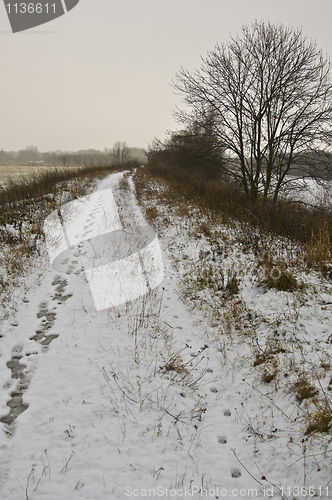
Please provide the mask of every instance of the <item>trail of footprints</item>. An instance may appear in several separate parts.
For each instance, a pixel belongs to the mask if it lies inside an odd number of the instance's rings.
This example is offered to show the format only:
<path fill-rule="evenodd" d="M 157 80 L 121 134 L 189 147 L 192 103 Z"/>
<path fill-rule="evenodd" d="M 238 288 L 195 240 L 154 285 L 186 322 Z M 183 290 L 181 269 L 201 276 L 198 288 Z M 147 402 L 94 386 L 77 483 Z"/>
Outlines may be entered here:
<path fill-rule="evenodd" d="M 23 348 L 19 346 L 15 346 L 12 352 L 12 358 L 7 363 L 7 367 L 11 369 L 12 374 L 11 376 L 12 380 L 7 383 L 5 387 L 9 387 L 13 384 L 14 380 L 19 379 L 15 390 L 10 393 L 11 398 L 7 403 L 9 410 L 8 414 L 0 418 L 0 421 L 8 426 L 5 432 L 9 435 L 13 434 L 13 424 L 17 417 L 27 409 L 28 405 L 23 402 L 23 395 L 30 383 L 29 375 L 24 371 L 28 366 L 21 361 Z M 41 344 L 43 351 L 46 351 L 52 341 L 60 335 L 47 332 L 54 326 L 57 313 L 55 311 L 57 307 L 49 308 L 48 302 L 42 302 L 39 306 L 39 311 L 36 317 L 41 319 L 40 327 L 30 339 Z M 52 283 L 55 287 L 55 291 L 52 300 L 57 302 L 57 305 L 61 305 L 70 298 L 73 294 L 65 294 L 65 289 L 68 283 L 67 280 L 57 275 Z M 87 220 L 87 224 L 84 228 L 84 238 L 92 231 L 95 218 L 102 206 L 101 200 L 99 202 Z M 82 270 L 78 268 L 79 260 L 74 260 L 66 259 L 62 263 L 63 266 L 69 262 L 66 272 L 68 275 L 73 273 L 80 274 Z M 32 352 L 28 354 L 24 356 L 38 355 L 38 352 Z M 75 253 L 74 258 L 80 257 L 80 253 Z M 23 302 L 29 302 L 26 297 Z M 17 324 L 12 326 L 18 326 Z"/>
<path fill-rule="evenodd" d="M 26 364 L 20 361 L 23 357 L 22 352 L 23 349 L 20 345 L 13 348 L 11 360 L 7 362 L 7 366 L 11 371 L 11 381 L 8 381 L 5 387 L 10 387 L 16 379 L 18 381 L 15 390 L 10 393 L 11 398 L 7 403 L 9 410 L 8 414 L 0 418 L 0 422 L 7 425 L 6 433 L 10 435 L 13 433 L 12 425 L 18 416 L 28 408 L 28 405 L 23 402 L 23 396 L 29 385 L 30 381 L 29 374 L 25 372 Z M 55 322 L 57 313 L 55 311 L 57 307 L 49 308 L 47 301 L 39 304 L 39 309 L 37 316 L 41 321 L 40 326 L 30 340 L 37 342 L 42 345 L 42 350 L 46 351 L 52 341 L 60 335 L 49 333 Z M 52 299 L 58 306 L 62 304 L 72 296 L 72 294 L 65 294 L 65 290 L 67 283 L 66 279 L 56 276 L 52 284 L 56 288 Z M 38 355 L 38 351 L 25 354 L 25 357 Z"/>
<path fill-rule="evenodd" d="M 27 404 L 23 403 L 23 397 L 24 391 L 28 388 L 30 380 L 28 376 L 24 371 L 27 365 L 19 361 L 22 359 L 22 347 L 13 348 L 12 358 L 7 364 L 12 373 L 12 379 L 19 379 L 16 389 L 11 394 L 11 399 L 6 403 L 10 410 L 6 416 L 0 418 L 0 422 L 7 424 L 7 434 L 12 435 L 13 431 L 10 427 L 14 422 L 18 416 L 28 408 Z M 41 323 L 40 327 L 30 339 L 40 343 L 43 351 L 46 351 L 52 341 L 60 335 L 47 332 L 54 326 L 57 313 L 55 312 L 56 306 L 50 309 L 47 302 L 42 302 L 39 306 L 39 311 L 36 316 L 41 319 Z M 55 288 L 55 293 L 51 299 L 60 305 L 70 298 L 71 294 L 65 295 L 65 289 L 68 281 L 60 276 L 56 276 L 52 284 Z M 87 224 L 84 228 L 84 237 L 92 231 L 91 227 L 96 214 L 100 205 L 99 203 L 87 220 Z M 77 268 L 78 260 L 72 260 L 67 268 L 67 275 L 74 273 L 80 274 L 81 270 Z M 237 468 L 231 468 L 231 477 L 236 478 L 241 477 L 241 471 Z M 217 435 L 217 442 L 221 445 L 227 444 L 227 437 L 223 435 Z M 227 409 L 223 412 L 224 417 L 231 417 L 231 411 Z M 210 392 L 217 393 L 218 389 L 214 386 L 210 386 Z M 212 369 L 208 368 L 206 373 L 213 373 Z M 76 253 L 73 257 L 79 257 L 81 253 Z M 37 352 L 28 354 L 26 356 L 39 354 Z M 182 330 L 183 326 L 176 326 L 177 329 Z M 67 259 L 61 264 L 65 264 L 71 259 Z M 173 315 L 173 319 L 177 319 L 179 315 Z M 165 309 L 169 308 L 168 304 L 164 304 Z M 171 300 L 170 295 L 165 300 Z M 190 355 L 195 356 L 195 352 Z M 166 287 L 165 292 L 169 291 Z"/>

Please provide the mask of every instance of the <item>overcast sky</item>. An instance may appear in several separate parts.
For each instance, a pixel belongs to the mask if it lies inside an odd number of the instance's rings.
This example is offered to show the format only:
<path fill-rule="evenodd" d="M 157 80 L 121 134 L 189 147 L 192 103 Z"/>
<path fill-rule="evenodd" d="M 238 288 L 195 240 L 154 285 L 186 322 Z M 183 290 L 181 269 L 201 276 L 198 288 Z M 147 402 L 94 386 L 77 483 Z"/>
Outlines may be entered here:
<path fill-rule="evenodd" d="M 17 150 L 33 144 L 41 151 L 60 149 L 67 150 L 110 148 L 116 140 L 125 141 L 131 146 L 145 147 L 156 137 L 164 139 L 166 131 L 178 128 L 173 118 L 173 110 L 180 101 L 169 84 L 181 66 L 191 70 L 199 67 L 201 55 L 205 55 L 218 42 L 227 42 L 229 36 L 239 34 L 242 24 L 251 24 L 255 19 L 262 20 L 279 21 L 288 26 L 303 29 L 304 34 L 315 40 L 324 53 L 332 57 L 332 0 L 80 0 L 79 4 L 65 15 L 42 26 L 20 33 L 12 34 L 3 1 L 0 6 L 0 149 Z"/>

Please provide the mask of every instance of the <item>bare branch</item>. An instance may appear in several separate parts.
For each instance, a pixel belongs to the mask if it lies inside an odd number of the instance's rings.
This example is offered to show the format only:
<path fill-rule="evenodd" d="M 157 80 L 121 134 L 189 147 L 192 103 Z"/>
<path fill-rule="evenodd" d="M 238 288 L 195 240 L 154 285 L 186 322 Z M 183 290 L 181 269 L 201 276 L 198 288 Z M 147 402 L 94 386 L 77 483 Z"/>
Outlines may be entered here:
<path fill-rule="evenodd" d="M 206 128 L 207 116 L 213 116 L 213 135 L 225 153 L 223 167 L 228 176 L 240 181 L 247 192 L 254 200 L 261 191 L 265 197 L 272 194 L 276 200 L 283 184 L 295 165 L 297 169 L 315 176 L 321 175 L 319 169 L 313 169 L 313 159 L 317 153 L 325 150 L 332 142 L 332 86 L 330 80 L 330 62 L 317 48 L 315 43 L 307 40 L 299 30 L 292 30 L 281 25 L 256 21 L 251 27 L 242 27 L 242 36 L 233 38 L 227 45 L 218 45 L 202 59 L 201 68 L 191 73 L 183 68 L 178 73 L 173 84 L 176 92 L 182 96 L 186 109 L 175 113 L 178 121 L 192 129 L 194 125 L 202 130 Z"/>

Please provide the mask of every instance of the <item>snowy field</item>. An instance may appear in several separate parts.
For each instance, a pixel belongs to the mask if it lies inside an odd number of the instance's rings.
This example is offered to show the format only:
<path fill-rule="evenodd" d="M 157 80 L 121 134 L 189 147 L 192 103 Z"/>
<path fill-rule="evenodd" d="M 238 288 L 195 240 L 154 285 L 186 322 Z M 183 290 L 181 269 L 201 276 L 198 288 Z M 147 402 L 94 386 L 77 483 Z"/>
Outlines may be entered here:
<path fill-rule="evenodd" d="M 255 257 L 239 240 L 236 230 L 220 226 L 216 230 L 223 238 L 223 251 L 214 253 L 213 245 L 199 232 L 200 214 L 180 217 L 147 197 L 145 207 L 155 206 L 157 232 L 162 251 L 163 278 L 149 286 L 149 291 L 142 296 L 117 305 L 98 309 L 84 266 L 83 245 L 97 224 L 114 231 L 114 218 L 106 219 L 115 206 L 101 195 L 81 210 L 75 253 L 68 253 L 52 267 L 46 249 L 13 296 L 10 313 L 0 324 L 0 500 L 73 500 L 77 499 L 102 500 L 133 498 L 283 498 L 332 498 L 332 446 L 330 433 L 305 433 L 315 409 L 330 405 L 332 328 L 331 285 L 313 272 L 297 272 L 297 278 L 304 286 L 296 293 L 267 290 L 258 286 Z M 112 174 L 99 184 L 98 193 L 111 189 L 117 208 L 119 226 L 131 240 L 127 254 L 147 245 L 132 228 L 147 227 L 147 222 L 136 200 L 132 180 L 123 183 L 122 174 Z M 203 264 L 215 273 L 220 262 L 224 271 L 219 291 L 200 287 Z M 317 399 L 304 398 L 299 405 L 296 382 L 307 377 L 317 393 Z M 239 280 L 239 291 L 225 304 L 225 289 L 235 266 Z M 295 250 L 280 243 L 277 253 L 285 258 Z M 130 289 L 130 272 L 125 282 Z"/>
<path fill-rule="evenodd" d="M 42 166 L 31 165 L 27 166 L 15 165 L 0 165 L 0 188 L 6 186 L 10 180 L 16 182 L 35 174 L 42 174 L 48 171 L 57 170 L 61 170 L 62 167 Z M 74 168 L 79 168 L 77 167 L 66 167 L 67 169 Z"/>
<path fill-rule="evenodd" d="M 285 186 L 282 194 L 283 196 L 294 201 L 300 201 L 313 206 L 330 207 L 332 202 L 332 186 L 330 181 L 324 181 L 318 182 L 311 178 L 296 179 L 289 177 L 290 184 Z"/>

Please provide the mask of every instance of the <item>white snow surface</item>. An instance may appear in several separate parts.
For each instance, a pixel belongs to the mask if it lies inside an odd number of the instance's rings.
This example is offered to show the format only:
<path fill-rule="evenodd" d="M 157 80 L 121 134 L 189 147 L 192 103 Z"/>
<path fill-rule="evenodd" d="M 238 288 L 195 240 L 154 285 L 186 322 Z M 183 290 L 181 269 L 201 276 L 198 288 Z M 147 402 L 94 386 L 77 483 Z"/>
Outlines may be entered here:
<path fill-rule="evenodd" d="M 76 264 L 80 262 L 90 287 L 96 309 L 100 310 L 120 305 L 142 296 L 159 285 L 163 279 L 163 263 L 158 238 L 154 235 L 153 240 L 145 246 L 139 234 L 139 226 L 129 227 L 137 230 L 125 235 L 126 239 L 121 241 L 121 232 L 124 228 L 121 222 L 116 202 L 111 188 L 104 188 L 79 199 L 71 201 L 49 215 L 44 222 L 44 229 L 49 256 L 52 267 L 56 269 L 60 264 L 54 264 L 55 259 L 59 257 L 61 270 L 61 259 L 66 264 L 70 261 Z M 129 247 L 133 253 L 121 257 L 121 252 L 126 246 L 128 252 L 128 239 L 130 240 Z M 141 244 L 144 248 L 133 248 L 135 242 Z M 144 233 L 150 232 L 147 227 L 143 227 Z M 98 262 L 107 262 L 98 266 Z M 110 262 L 112 254 L 114 261 Z"/>
<path fill-rule="evenodd" d="M 275 407 L 265 404 L 267 399 L 256 392 L 251 384 L 251 375 L 240 340 L 221 349 L 221 342 L 201 314 L 189 310 L 179 298 L 177 273 L 172 264 L 169 240 L 164 236 L 163 245 L 164 279 L 155 292 L 118 307 L 96 311 L 90 287 L 74 258 L 67 273 L 57 272 L 45 261 L 22 291 L 10 316 L 1 324 L 0 355 L 0 418 L 8 415 L 16 391 L 22 393 L 22 404 L 29 406 L 11 423 L 0 423 L 0 499 L 5 500 L 73 500 L 77 499 L 100 500 L 135 498 L 270 498 L 281 498 L 280 488 L 284 488 L 285 496 L 292 499 L 293 488 L 312 485 L 321 489 L 321 497 L 325 499 L 331 476 L 331 454 L 322 465 L 308 464 L 304 478 L 303 445 L 290 437 L 297 417 L 292 413 L 286 428 L 280 412 L 288 413 L 290 401 L 286 398 Z M 318 302 L 313 296 L 311 304 L 307 305 L 303 321 L 313 341 L 329 333 L 332 315 L 330 310 L 320 310 L 319 316 L 312 316 Z M 284 295 L 271 292 L 259 295 L 248 287 L 242 293 L 261 310 L 277 314 Z M 252 419 L 258 417 L 264 427 L 265 416 L 272 420 L 279 438 L 262 439 L 250 430 Z M 133 225 L 147 225 L 132 193 L 129 208 Z M 100 183 L 98 190 L 116 189 L 121 174 L 113 174 Z M 169 368 L 181 359 L 185 365 L 185 372 Z M 167 237 L 190 246 L 191 242 L 171 233 Z M 11 360 L 18 370 L 8 367 Z M 36 331 L 42 336 L 35 340 Z M 330 303 L 327 293 L 324 301 Z"/>

